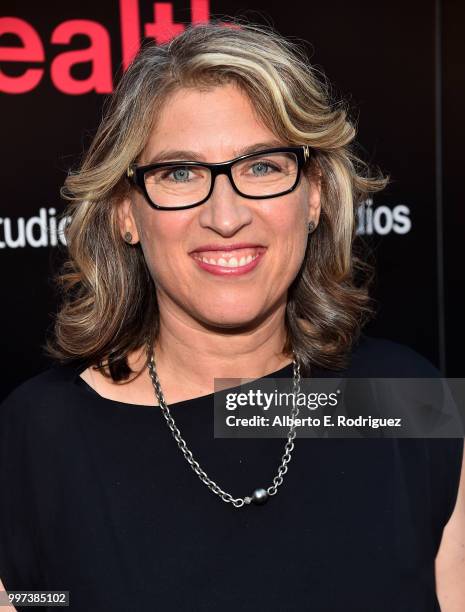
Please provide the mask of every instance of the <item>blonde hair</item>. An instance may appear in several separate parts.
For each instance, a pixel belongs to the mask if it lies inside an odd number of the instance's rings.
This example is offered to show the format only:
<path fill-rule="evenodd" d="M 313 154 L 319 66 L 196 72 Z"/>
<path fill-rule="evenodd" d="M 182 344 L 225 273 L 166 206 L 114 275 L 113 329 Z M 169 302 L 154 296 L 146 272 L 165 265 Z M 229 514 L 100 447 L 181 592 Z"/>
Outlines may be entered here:
<path fill-rule="evenodd" d="M 127 379 L 132 372 L 127 361 L 128 354 L 158 337 L 158 308 L 154 284 L 147 267 L 140 244 L 130 246 L 121 239 L 115 204 L 127 195 L 130 187 L 125 178 L 126 169 L 143 151 L 161 108 L 172 92 L 183 87 L 207 87 L 234 82 L 248 95 L 262 121 L 286 144 L 309 144 L 315 153 L 306 171 L 313 177 L 320 171 L 322 183 L 322 211 L 317 230 L 311 235 L 300 271 L 289 289 L 285 322 L 288 336 L 282 352 L 289 355 L 294 351 L 305 370 L 312 365 L 336 369 L 346 366 L 351 348 L 371 310 L 366 282 L 356 282 L 356 276 L 368 268 L 354 255 L 355 215 L 357 207 L 367 194 L 382 189 L 388 180 L 380 174 L 372 178 L 368 167 L 356 154 L 354 148 L 355 127 L 349 119 L 345 102 L 332 102 L 329 83 L 309 62 L 302 45 L 280 35 L 270 27 L 228 17 L 228 27 L 218 20 L 205 24 L 190 26 L 168 43 L 160 46 L 147 42 L 141 48 L 109 99 L 93 141 L 78 170 L 69 174 L 61 191 L 68 203 L 64 213 L 72 218 L 66 230 L 67 258 L 55 279 L 62 300 L 54 321 L 53 336 L 43 345 L 47 355 L 61 362 L 82 359 L 104 371 L 106 365 L 113 381 Z"/>

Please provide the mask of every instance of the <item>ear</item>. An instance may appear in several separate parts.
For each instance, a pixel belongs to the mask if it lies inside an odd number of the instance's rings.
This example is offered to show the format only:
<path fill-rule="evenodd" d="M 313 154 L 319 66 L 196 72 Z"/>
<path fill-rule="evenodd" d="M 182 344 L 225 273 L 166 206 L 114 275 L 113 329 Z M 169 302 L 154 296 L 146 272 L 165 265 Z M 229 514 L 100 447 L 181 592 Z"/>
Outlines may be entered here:
<path fill-rule="evenodd" d="M 308 222 L 313 222 L 317 226 L 319 221 L 321 209 L 321 198 L 322 176 L 321 168 L 317 167 L 308 178 L 309 193 L 308 200 Z"/>
<path fill-rule="evenodd" d="M 125 240 L 125 235 L 128 231 L 132 236 L 131 244 L 135 244 L 140 240 L 134 215 L 133 204 L 130 198 L 126 196 L 117 206 L 117 211 L 118 223 L 121 235 L 124 241 Z"/>

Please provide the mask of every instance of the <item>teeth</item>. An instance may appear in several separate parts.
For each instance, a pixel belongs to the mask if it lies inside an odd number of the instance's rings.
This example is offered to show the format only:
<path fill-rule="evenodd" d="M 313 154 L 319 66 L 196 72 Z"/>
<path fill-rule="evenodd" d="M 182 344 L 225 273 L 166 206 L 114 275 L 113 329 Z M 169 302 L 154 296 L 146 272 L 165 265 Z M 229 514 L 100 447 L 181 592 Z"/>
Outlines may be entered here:
<path fill-rule="evenodd" d="M 246 265 L 258 257 L 258 254 L 254 256 L 250 255 L 241 257 L 239 261 L 236 257 L 232 257 L 227 260 L 221 257 L 217 261 L 213 258 L 208 258 L 203 256 L 198 259 L 208 264 L 234 268 Z"/>

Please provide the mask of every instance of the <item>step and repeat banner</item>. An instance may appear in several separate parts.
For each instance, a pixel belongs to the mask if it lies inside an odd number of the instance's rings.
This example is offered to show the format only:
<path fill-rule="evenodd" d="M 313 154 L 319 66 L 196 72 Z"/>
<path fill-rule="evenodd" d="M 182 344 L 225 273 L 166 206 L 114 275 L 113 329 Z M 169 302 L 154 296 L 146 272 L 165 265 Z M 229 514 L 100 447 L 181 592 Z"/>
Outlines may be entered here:
<path fill-rule="evenodd" d="M 186 24 L 204 22 L 215 17 L 242 15 L 253 21 L 271 24 L 284 35 L 305 40 L 312 62 L 331 79 L 334 97 L 348 99 L 358 126 L 358 137 L 363 157 L 392 177 L 387 190 L 366 201 L 359 211 L 358 232 L 374 254 L 378 266 L 373 293 L 378 303 L 378 316 L 367 328 L 367 333 L 406 343 L 433 361 L 447 376 L 462 376 L 462 284 L 464 208 L 461 192 L 463 121 L 461 117 L 463 44 L 460 28 L 465 13 L 460 2 L 436 2 L 428 0 L 406 2 L 291 2 L 179 0 L 155 3 L 148 0 L 102 0 L 98 2 L 60 3 L 12 2 L 3 0 L 0 17 L 1 163 L 0 256 L 2 275 L 2 376 L 0 394 L 5 395 L 14 385 L 50 365 L 40 351 L 57 305 L 51 278 L 59 262 L 57 253 L 63 227 L 58 218 L 65 205 L 58 193 L 69 168 L 74 167 L 89 143 L 98 124 L 105 99 L 112 92 L 118 74 L 126 68 L 145 37 L 159 45 L 184 30 Z"/>

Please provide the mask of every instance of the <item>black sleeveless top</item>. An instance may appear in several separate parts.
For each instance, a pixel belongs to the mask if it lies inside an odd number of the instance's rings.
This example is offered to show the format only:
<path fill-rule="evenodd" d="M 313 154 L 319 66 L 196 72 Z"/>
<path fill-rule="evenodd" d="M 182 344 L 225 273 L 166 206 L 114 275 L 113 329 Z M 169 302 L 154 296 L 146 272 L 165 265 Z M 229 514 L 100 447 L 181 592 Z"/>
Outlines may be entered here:
<path fill-rule="evenodd" d="M 118 402 L 101 397 L 79 377 L 83 363 L 55 366 L 21 384 L 0 405 L 0 575 L 7 590 L 69 590 L 71 610 L 82 612 L 126 612 L 136 610 L 216 611 L 414 612 L 440 611 L 435 591 L 434 562 L 444 528 L 454 508 L 457 495 L 464 439 L 297 438 L 287 474 L 277 494 L 262 506 L 232 507 L 209 490 L 191 469 L 177 445 L 159 408 Z M 284 450 L 285 438 L 222 439 L 213 437 L 213 394 L 171 405 L 171 411 L 184 439 L 203 469 L 221 488 L 239 498 L 272 483 Z M 435 369 L 414 351 L 391 342 L 364 338 L 354 352 L 347 376 L 437 376 Z M 291 364 L 268 376 L 292 378 Z M 314 370 L 314 377 L 333 376 L 332 371 Z"/>

